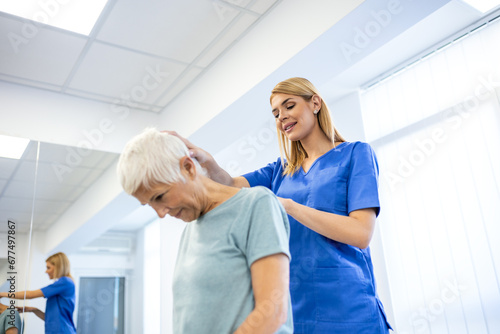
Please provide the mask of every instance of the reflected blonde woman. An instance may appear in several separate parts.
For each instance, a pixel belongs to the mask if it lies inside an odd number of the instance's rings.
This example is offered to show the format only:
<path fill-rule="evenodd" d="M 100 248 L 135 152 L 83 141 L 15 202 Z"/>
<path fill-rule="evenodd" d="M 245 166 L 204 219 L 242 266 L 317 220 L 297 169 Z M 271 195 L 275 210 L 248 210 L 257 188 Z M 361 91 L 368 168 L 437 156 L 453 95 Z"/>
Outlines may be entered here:
<path fill-rule="evenodd" d="M 76 334 L 76 330 L 73 319 L 73 314 L 75 306 L 75 287 L 73 279 L 70 273 L 70 261 L 64 253 L 60 252 L 50 256 L 46 260 L 46 272 L 51 280 L 55 278 L 55 282 L 41 289 L 28 291 L 18 291 L 13 294 L 5 292 L 0 293 L 0 297 L 6 297 L 16 299 L 22 299 L 47 298 L 47 304 L 44 312 L 35 307 L 30 307 L 18 308 L 19 311 L 32 312 L 45 322 L 45 334 Z"/>

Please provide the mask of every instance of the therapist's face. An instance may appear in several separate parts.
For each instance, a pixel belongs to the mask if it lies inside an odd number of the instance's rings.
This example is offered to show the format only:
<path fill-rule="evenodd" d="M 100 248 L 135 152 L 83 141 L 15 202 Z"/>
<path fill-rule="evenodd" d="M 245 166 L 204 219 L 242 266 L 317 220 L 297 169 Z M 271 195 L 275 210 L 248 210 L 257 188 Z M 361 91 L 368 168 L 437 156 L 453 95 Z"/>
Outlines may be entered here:
<path fill-rule="evenodd" d="M 199 186 L 195 178 L 192 173 L 195 168 L 189 158 L 187 164 L 181 165 L 181 172 L 187 183 L 181 181 L 171 184 L 154 184 L 148 189 L 142 186 L 133 194 L 143 205 L 149 204 L 157 213 L 160 218 L 164 218 L 167 214 L 171 216 L 182 220 L 188 222 L 195 220 L 204 212 L 206 200 L 202 191 L 199 191 Z"/>
<path fill-rule="evenodd" d="M 316 106 L 313 100 L 308 102 L 299 96 L 284 94 L 275 94 L 271 101 L 271 105 L 273 116 L 275 117 L 278 130 L 282 132 L 289 140 L 293 141 L 302 140 L 313 132 L 317 124 L 316 115 L 312 112 L 315 110 Z"/>
<path fill-rule="evenodd" d="M 46 269 L 47 267 L 46 273 L 48 274 L 49 278 L 49 279 L 53 279 L 54 277 L 55 270 L 55 266 L 49 262 L 46 262 Z"/>

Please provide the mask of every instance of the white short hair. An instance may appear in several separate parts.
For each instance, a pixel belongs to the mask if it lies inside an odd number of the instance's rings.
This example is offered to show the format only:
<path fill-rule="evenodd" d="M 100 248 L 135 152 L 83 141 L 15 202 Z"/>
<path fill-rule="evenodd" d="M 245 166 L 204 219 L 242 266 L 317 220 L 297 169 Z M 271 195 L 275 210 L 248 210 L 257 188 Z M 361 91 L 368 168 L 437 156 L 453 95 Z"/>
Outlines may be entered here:
<path fill-rule="evenodd" d="M 120 156 L 117 168 L 118 177 L 125 192 L 129 194 L 134 194 L 141 186 L 149 190 L 155 184 L 172 184 L 181 181 L 186 182 L 180 171 L 180 159 L 189 155 L 188 149 L 181 139 L 177 137 L 153 128 L 147 128 L 140 134 L 131 139 L 126 145 Z M 197 161 L 193 159 L 197 170 L 203 174 L 201 167 Z"/>

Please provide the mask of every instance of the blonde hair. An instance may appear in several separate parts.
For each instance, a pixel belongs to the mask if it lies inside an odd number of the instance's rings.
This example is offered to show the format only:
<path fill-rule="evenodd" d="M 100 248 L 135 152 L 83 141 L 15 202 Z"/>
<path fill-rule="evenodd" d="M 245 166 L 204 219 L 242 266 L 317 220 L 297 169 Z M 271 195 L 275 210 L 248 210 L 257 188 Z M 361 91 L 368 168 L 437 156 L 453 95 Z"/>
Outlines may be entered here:
<path fill-rule="evenodd" d="M 273 89 L 270 98 L 271 103 L 276 94 L 284 94 L 293 95 L 301 97 L 309 103 L 314 95 L 321 97 L 321 106 L 317 115 L 318 124 L 320 128 L 326 136 L 332 143 L 337 142 L 345 142 L 345 140 L 334 126 L 331 117 L 329 109 L 324 100 L 320 95 L 318 91 L 313 84 L 306 79 L 298 77 L 294 77 L 283 81 L 277 84 Z M 284 168 L 283 175 L 293 175 L 301 166 L 303 161 L 307 158 L 307 154 L 300 141 L 290 141 L 277 127 L 278 138 L 282 164 Z M 286 163 L 284 158 L 286 158 Z"/>
<path fill-rule="evenodd" d="M 55 278 L 59 278 L 65 276 L 70 278 L 73 279 L 73 278 L 70 273 L 70 263 L 68 257 L 63 253 L 61 251 L 50 256 L 46 259 L 46 262 L 48 262 L 52 264 L 55 268 L 55 270 L 54 274 Z"/>

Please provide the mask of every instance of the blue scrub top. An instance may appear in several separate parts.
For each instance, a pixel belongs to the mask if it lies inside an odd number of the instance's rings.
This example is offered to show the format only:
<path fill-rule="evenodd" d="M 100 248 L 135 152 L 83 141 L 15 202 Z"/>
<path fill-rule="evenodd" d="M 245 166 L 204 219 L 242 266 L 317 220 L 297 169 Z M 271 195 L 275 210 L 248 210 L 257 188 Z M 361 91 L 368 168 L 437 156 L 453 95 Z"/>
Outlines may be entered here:
<path fill-rule="evenodd" d="M 329 239 L 308 228 L 289 216 L 290 226 L 290 250 L 292 259 L 290 265 L 290 289 L 292 301 L 294 324 L 294 333 L 387 333 L 389 328 L 383 307 L 377 295 L 370 252 L 369 248 L 362 249 Z M 296 202 L 315 209 L 346 216 L 352 211 L 367 208 L 374 208 L 378 216 L 380 206 L 378 195 L 378 164 L 373 150 L 367 143 L 357 142 L 344 142 L 326 153 L 314 162 L 306 174 L 301 168 L 291 176 L 282 176 L 283 170 L 280 159 L 258 170 L 244 175 L 251 186 L 261 185 L 270 188 L 278 197 L 291 198 Z"/>
<path fill-rule="evenodd" d="M 63 276 L 52 284 L 41 289 L 42 293 L 47 300 L 45 312 L 45 334 L 77 334 L 73 320 L 73 314 L 75 306 L 75 286 L 73 281 L 71 278 Z"/>

